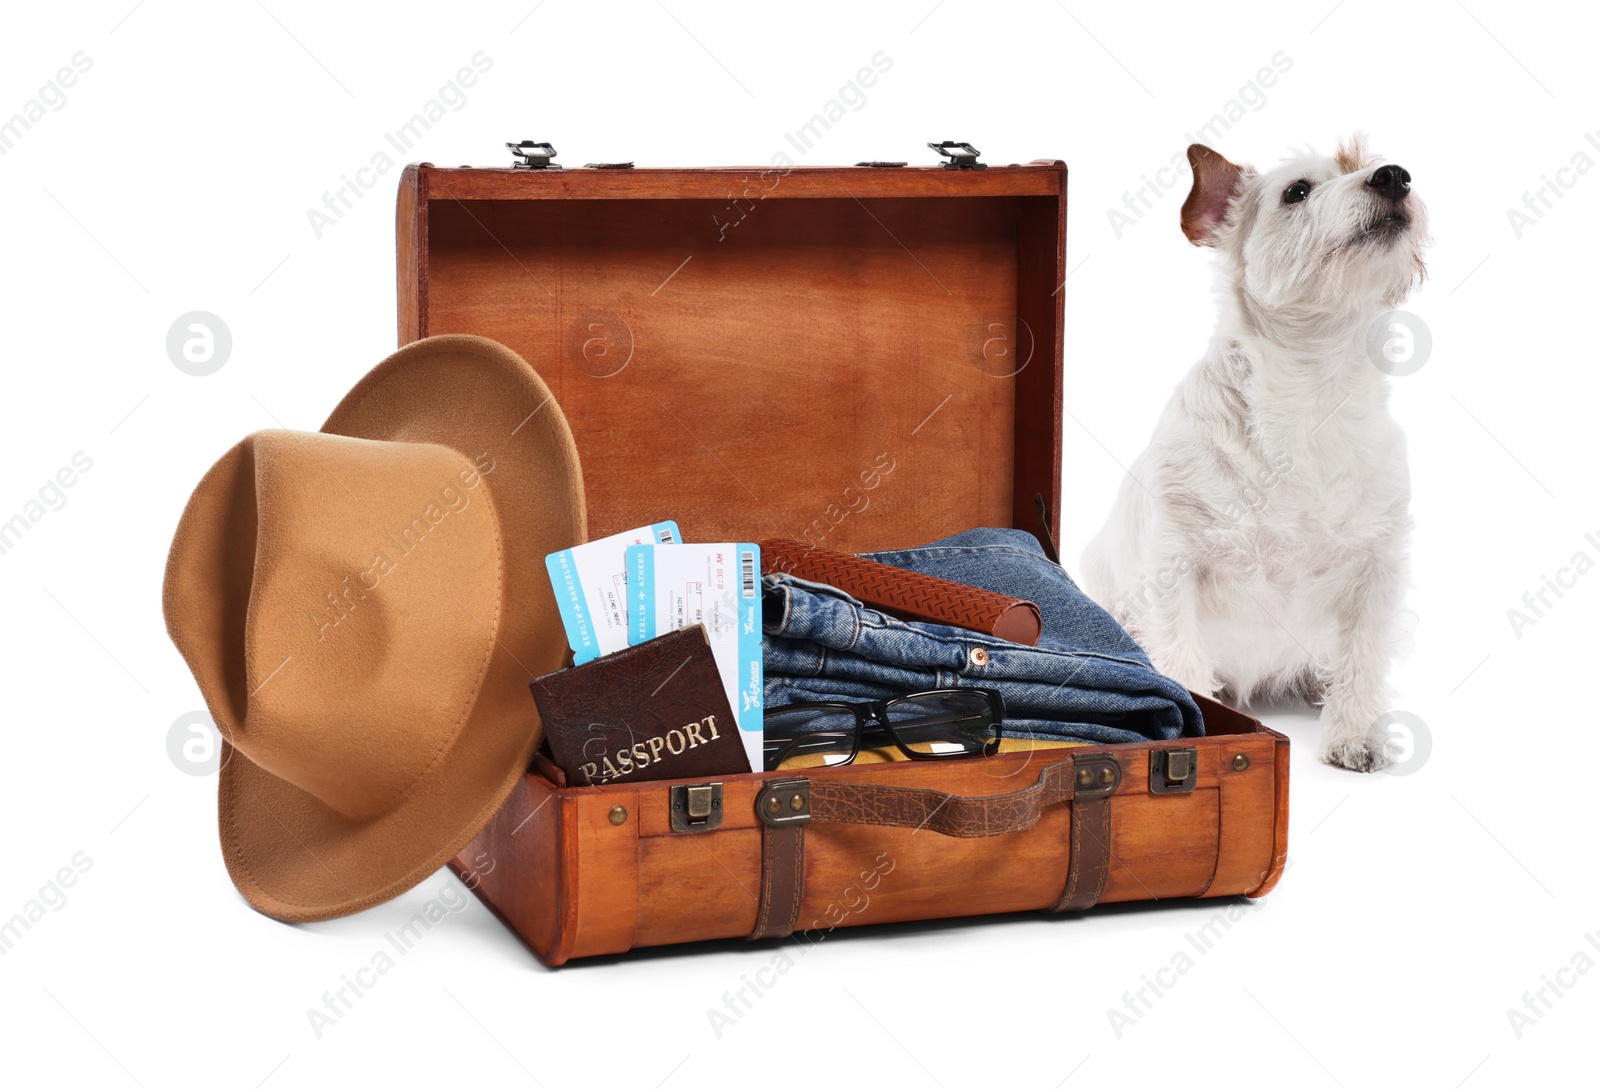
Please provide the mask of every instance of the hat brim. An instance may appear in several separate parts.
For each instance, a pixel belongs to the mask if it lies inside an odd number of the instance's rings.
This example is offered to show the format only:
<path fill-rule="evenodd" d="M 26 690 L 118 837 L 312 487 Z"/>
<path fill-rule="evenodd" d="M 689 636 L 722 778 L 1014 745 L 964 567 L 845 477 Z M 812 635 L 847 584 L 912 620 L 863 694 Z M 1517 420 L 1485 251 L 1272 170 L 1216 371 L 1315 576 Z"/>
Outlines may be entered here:
<path fill-rule="evenodd" d="M 500 621 L 490 664 L 472 710 L 451 751 L 409 790 L 401 804 L 378 818 L 355 823 L 225 744 L 219 778 L 219 829 L 225 864 L 236 886 L 253 907 L 281 920 L 306 921 L 342 916 L 388 900 L 415 886 L 465 848 L 515 788 L 543 734 L 526 682 L 562 666 L 567 645 L 553 594 L 544 577 L 544 556 L 586 540 L 587 528 L 579 458 L 570 430 L 545 383 L 520 356 L 496 342 L 475 336 L 449 335 L 414 342 L 378 365 L 339 404 L 321 430 L 327 433 L 374 440 L 441 444 L 476 461 L 500 523 L 504 564 Z"/>

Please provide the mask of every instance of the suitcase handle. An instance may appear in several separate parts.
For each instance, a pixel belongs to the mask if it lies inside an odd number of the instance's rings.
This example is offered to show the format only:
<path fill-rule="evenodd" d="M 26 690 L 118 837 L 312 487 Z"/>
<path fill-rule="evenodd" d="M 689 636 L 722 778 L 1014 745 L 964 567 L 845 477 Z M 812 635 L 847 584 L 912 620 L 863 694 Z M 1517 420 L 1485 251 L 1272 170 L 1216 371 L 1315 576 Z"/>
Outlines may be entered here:
<path fill-rule="evenodd" d="M 1075 755 L 1044 768 L 1033 785 L 1004 795 L 964 796 L 930 789 L 841 783 L 818 780 L 809 781 L 809 815 L 811 822 L 873 825 L 927 830 L 958 838 L 978 838 L 1010 834 L 1034 827 L 1047 806 L 1111 796 L 1122 779 L 1120 763 L 1107 753 Z M 758 816 L 764 809 L 758 804 Z"/>
<path fill-rule="evenodd" d="M 752 940 L 791 935 L 799 918 L 805 887 L 805 830 L 808 823 L 862 824 L 928 830 L 952 837 L 973 838 L 1000 836 L 1035 827 L 1047 806 L 1067 803 L 1071 808 L 1070 849 L 1063 890 L 1052 911 L 1080 911 L 1096 904 L 1104 892 L 1111 858 L 1111 798 L 1121 781 L 1121 765 L 1114 756 L 1101 752 L 1078 753 L 1044 767 L 1033 785 L 1001 795 L 965 796 L 929 789 L 816 781 L 800 778 L 769 780 L 756 795 L 756 812 L 763 824 L 761 892 Z"/>

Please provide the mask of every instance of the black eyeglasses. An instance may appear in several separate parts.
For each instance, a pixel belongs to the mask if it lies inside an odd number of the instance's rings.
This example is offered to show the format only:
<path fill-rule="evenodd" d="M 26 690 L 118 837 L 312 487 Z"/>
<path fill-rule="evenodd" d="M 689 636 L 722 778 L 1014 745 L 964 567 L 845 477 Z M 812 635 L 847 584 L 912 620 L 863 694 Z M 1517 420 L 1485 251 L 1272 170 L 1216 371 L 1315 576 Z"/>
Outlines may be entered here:
<path fill-rule="evenodd" d="M 985 688 L 936 689 L 886 701 L 801 703 L 767 709 L 764 716 L 764 770 L 776 770 L 788 761 L 806 757 L 806 766 L 834 766 L 852 763 L 862 747 L 877 748 L 892 744 L 908 758 L 917 760 L 992 754 L 998 751 L 1005 706 L 1000 692 Z"/>

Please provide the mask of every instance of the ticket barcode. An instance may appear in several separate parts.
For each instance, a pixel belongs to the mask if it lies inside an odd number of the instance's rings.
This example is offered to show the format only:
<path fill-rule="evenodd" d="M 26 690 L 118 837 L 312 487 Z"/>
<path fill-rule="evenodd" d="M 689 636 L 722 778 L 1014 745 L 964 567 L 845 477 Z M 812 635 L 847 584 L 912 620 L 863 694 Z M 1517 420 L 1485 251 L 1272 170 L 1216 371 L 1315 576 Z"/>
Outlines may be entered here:
<path fill-rule="evenodd" d="M 756 556 L 754 552 L 747 551 L 741 553 L 740 561 L 741 565 L 741 576 L 743 596 L 746 599 L 752 599 L 756 597 L 757 574 Z"/>

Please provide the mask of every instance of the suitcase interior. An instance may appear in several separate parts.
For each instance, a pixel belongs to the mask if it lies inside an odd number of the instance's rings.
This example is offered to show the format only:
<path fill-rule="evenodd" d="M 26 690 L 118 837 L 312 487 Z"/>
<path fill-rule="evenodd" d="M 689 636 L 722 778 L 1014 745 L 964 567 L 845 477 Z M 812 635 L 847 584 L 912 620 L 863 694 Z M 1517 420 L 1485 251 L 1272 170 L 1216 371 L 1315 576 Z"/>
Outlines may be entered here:
<path fill-rule="evenodd" d="M 522 354 L 549 384 L 571 425 L 581 455 L 593 537 L 674 516 L 692 540 L 756 540 L 782 535 L 850 552 L 914 545 L 978 525 L 1020 527 L 1044 536 L 1040 503 L 1055 526 L 1060 503 L 1061 331 L 1066 169 L 1060 162 L 973 171 L 901 168 L 533 171 L 408 168 L 399 207 L 400 341 L 459 331 L 493 337 Z"/>

